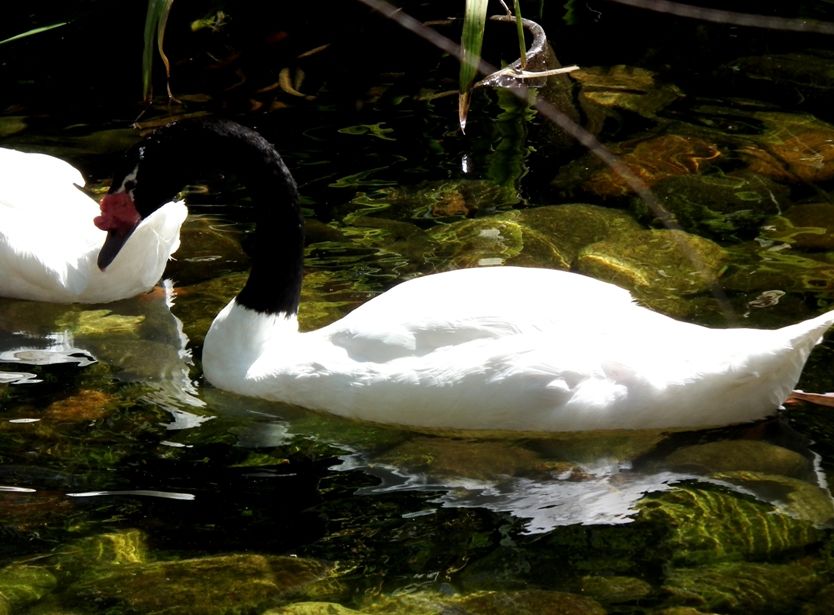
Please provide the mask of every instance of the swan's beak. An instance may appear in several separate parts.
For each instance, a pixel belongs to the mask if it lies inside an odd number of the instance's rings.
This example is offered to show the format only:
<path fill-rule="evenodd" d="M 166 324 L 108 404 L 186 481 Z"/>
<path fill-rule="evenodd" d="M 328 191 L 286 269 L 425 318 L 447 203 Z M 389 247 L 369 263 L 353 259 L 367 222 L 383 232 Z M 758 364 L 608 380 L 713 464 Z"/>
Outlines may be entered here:
<path fill-rule="evenodd" d="M 97 259 L 97 264 L 100 270 L 104 271 L 112 262 L 118 254 L 136 227 L 135 226 L 124 233 L 113 230 L 108 231 L 106 239 L 99 252 Z"/>
<path fill-rule="evenodd" d="M 101 215 L 94 219 L 95 225 L 100 229 L 107 232 L 107 236 L 98 254 L 97 265 L 103 271 L 111 264 L 131 235 L 141 222 L 141 218 L 130 195 L 126 193 L 115 193 L 106 195 L 100 201 Z"/>

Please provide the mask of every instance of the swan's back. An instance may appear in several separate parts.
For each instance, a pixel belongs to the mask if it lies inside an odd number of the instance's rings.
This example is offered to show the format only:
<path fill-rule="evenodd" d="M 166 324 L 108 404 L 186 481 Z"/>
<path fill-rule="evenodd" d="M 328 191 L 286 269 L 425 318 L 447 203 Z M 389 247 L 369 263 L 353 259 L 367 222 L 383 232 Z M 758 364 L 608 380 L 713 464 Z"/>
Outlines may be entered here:
<path fill-rule="evenodd" d="M 544 431 L 693 428 L 753 421 L 774 413 L 796 383 L 810 351 L 834 320 L 834 312 L 780 330 L 712 329 L 675 320 L 633 304 L 627 291 L 583 276 L 550 270 L 505 267 L 464 270 L 423 277 L 395 287 L 325 329 L 293 335 L 284 321 L 281 334 L 259 336 L 238 330 L 241 339 L 265 341 L 249 361 L 237 354 L 234 366 L 219 367 L 213 355 L 205 373 L 219 386 L 245 394 L 284 401 L 353 418 L 422 428 Z M 207 336 L 205 350 L 216 355 L 216 345 Z M 231 352 L 233 342 L 227 338 L 223 351 Z"/>

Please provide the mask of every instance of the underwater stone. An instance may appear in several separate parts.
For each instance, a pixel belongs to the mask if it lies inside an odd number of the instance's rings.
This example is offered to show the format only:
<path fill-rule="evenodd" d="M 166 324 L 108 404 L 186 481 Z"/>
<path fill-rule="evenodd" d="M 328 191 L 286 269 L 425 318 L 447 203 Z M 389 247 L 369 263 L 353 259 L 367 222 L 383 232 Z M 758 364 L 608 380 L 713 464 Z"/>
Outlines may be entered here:
<path fill-rule="evenodd" d="M 789 189 L 763 176 L 749 174 L 727 175 L 693 175 L 666 177 L 655 184 L 652 192 L 666 212 L 652 212 L 641 199 L 634 199 L 634 206 L 639 216 L 655 222 L 672 223 L 689 232 L 716 239 L 728 240 L 740 237 L 754 237 L 767 217 L 778 213 L 789 197 Z"/>
<path fill-rule="evenodd" d="M 491 264 L 550 267 L 560 269 L 569 269 L 582 246 L 613 236 L 640 229 L 639 225 L 628 213 L 595 205 L 576 203 L 535 207 L 496 214 L 492 216 L 461 221 L 430 229 L 428 234 L 435 243 L 434 258 L 442 269 L 453 269 Z"/>
<path fill-rule="evenodd" d="M 758 495 L 764 500 L 773 501 L 778 510 L 796 519 L 808 521 L 819 527 L 828 525 L 834 518 L 834 504 L 828 491 L 819 485 L 795 478 L 752 471 L 729 471 L 712 474 L 712 478 L 737 485 Z"/>
<path fill-rule="evenodd" d="M 811 461 L 795 451 L 766 442 L 755 440 L 740 440 L 736 439 L 711 442 L 683 447 L 676 450 L 659 462 L 661 468 L 684 472 L 695 472 L 701 474 L 730 471 L 745 470 L 796 477 L 813 477 L 813 467 Z"/>
<path fill-rule="evenodd" d="M 15 564 L 0 569 L 0 615 L 11 615 L 18 612 L 28 605 L 40 600 L 57 586 L 57 581 L 55 577 L 50 571 L 43 567 Z"/>
<path fill-rule="evenodd" d="M 444 614 L 499 615 L 507 614 L 520 615 L 540 615 L 544 614 L 573 615 L 604 615 L 606 611 L 600 604 L 591 598 L 572 593 L 544 590 L 516 590 L 512 591 L 481 591 L 465 594 L 450 596 L 429 592 L 417 592 L 401 595 L 380 597 L 363 605 L 363 613 L 384 613 L 390 615 L 440 615 Z"/>
<path fill-rule="evenodd" d="M 834 126 L 809 115 L 769 112 L 759 112 L 752 115 L 765 124 L 765 132 L 752 143 L 739 148 L 738 152 L 748 163 L 748 168 L 751 172 L 764 175 L 779 181 L 794 183 L 814 183 L 823 182 L 834 178 Z"/>
<path fill-rule="evenodd" d="M 294 599 L 323 599 L 336 597 L 344 590 L 339 583 L 329 579 L 330 569 L 325 564 L 309 559 L 279 556 L 267 556 L 248 554 L 232 554 L 186 560 L 157 562 L 141 565 L 123 565 L 99 576 L 73 584 L 67 592 L 73 602 L 99 608 L 118 608 L 146 613 L 163 613 L 167 615 L 200 613 L 206 615 L 253 611 L 279 605 Z"/>
<path fill-rule="evenodd" d="M 542 458 L 531 450 L 519 447 L 517 442 L 486 441 L 415 437 L 401 443 L 374 459 L 375 463 L 389 463 L 399 467 L 405 467 L 414 472 L 429 472 L 433 475 L 462 475 L 472 479 L 488 479 L 500 476 L 508 476 L 533 469 L 542 464 Z"/>
<path fill-rule="evenodd" d="M 591 598 L 565 592 L 541 590 L 519 590 L 499 592 L 478 592 L 454 598 L 453 604 L 457 605 L 466 613 L 481 615 L 498 615 L 509 613 L 516 615 L 540 615 L 544 613 L 552 613 L 562 615 L 604 615 L 606 611 L 600 604 Z"/>
<path fill-rule="evenodd" d="M 655 295 L 672 294 L 692 294 L 707 290 L 716 282 L 726 259 L 725 251 L 717 244 L 709 240 L 677 230 L 642 230 L 615 236 L 616 237 L 589 245 L 581 251 L 577 260 L 577 267 L 580 272 L 621 286 L 637 292 L 648 291 Z"/>
<path fill-rule="evenodd" d="M 691 565 L 718 561 L 769 556 L 804 547 L 819 542 L 823 533 L 811 523 L 780 513 L 773 506 L 754 500 L 749 497 L 711 487 L 678 486 L 664 493 L 648 495 L 638 503 L 638 520 L 657 525 L 665 534 L 658 548 L 672 565 Z"/>
<path fill-rule="evenodd" d="M 609 148 L 636 178 L 651 189 L 660 180 L 670 177 L 697 174 L 722 155 L 719 147 L 711 141 L 694 136 L 675 134 L 664 134 L 637 141 L 609 144 Z M 601 162 L 593 155 L 587 154 L 563 167 L 552 183 L 554 187 L 571 193 L 580 190 L 603 199 L 617 198 L 633 195 L 634 191 L 630 184 L 618 172 Z"/>
<path fill-rule="evenodd" d="M 827 203 L 796 204 L 780 216 L 771 218 L 763 229 L 761 234 L 764 239 L 788 244 L 797 248 L 811 250 L 834 250 L 834 205 Z"/>
<path fill-rule="evenodd" d="M 653 590 L 651 585 L 645 581 L 634 577 L 620 576 L 589 576 L 580 578 L 580 593 L 593 598 L 603 604 L 614 604 L 639 600 L 645 598 L 651 594 Z"/>
<path fill-rule="evenodd" d="M 722 286 L 729 291 L 742 291 L 748 293 L 779 290 L 787 293 L 800 292 L 816 292 L 834 289 L 834 270 L 830 263 L 805 256 L 782 244 L 759 246 L 737 246 L 730 250 L 732 264 L 722 279 Z"/>
<path fill-rule="evenodd" d="M 261 615 L 366 615 L 368 611 L 359 611 L 331 602 L 298 602 L 281 607 L 270 609 Z"/>
<path fill-rule="evenodd" d="M 571 72 L 570 77 L 581 84 L 580 100 L 586 108 L 585 102 L 607 108 L 615 108 L 634 112 L 645 118 L 654 118 L 657 112 L 685 95 L 676 85 L 659 83 L 654 72 L 636 66 L 616 65 L 608 67 L 589 67 Z"/>
<path fill-rule="evenodd" d="M 756 612 L 781 613 L 796 612 L 800 602 L 813 595 L 822 583 L 823 578 L 813 566 L 805 563 L 777 564 L 740 562 L 719 564 L 696 568 L 676 569 L 669 572 L 663 586 L 674 602 L 683 602 L 697 607 L 724 612 L 729 611 L 744 613 Z"/>

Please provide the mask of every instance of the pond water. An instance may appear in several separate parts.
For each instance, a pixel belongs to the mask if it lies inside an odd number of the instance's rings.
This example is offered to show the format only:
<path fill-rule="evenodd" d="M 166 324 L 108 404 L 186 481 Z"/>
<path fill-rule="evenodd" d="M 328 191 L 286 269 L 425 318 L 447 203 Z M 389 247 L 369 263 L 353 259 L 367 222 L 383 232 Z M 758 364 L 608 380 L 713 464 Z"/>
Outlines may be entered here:
<path fill-rule="evenodd" d="M 244 246 L 253 221 L 243 188 L 214 181 L 187 190 L 190 213 L 179 249 L 159 287 L 147 295 L 106 305 L 60 305 L 0 298 L 0 613 L 563 613 L 830 612 L 834 605 L 830 476 L 834 468 L 834 413 L 822 404 L 797 400 L 771 419 L 753 424 L 689 432 L 613 432 L 576 435 L 422 433 L 347 420 L 218 391 L 201 378 L 202 339 L 214 315 L 243 284 L 248 266 Z M 290 17 L 228 1 L 211 14 L 184 1 L 172 15 L 168 36 L 177 102 L 144 108 L 143 127 L 192 114 L 228 115 L 256 127 L 276 143 L 300 184 L 309 241 L 300 320 L 304 329 L 320 327 L 403 279 L 436 271 L 493 263 L 572 269 L 628 286 L 643 303 L 681 319 L 717 326 L 776 327 L 822 312 L 834 303 L 834 127 L 832 41 L 827 35 L 717 25 L 603 3 L 541 17 L 560 61 L 583 68 L 570 77 L 568 96 L 548 93 L 648 185 L 658 203 L 648 203 L 599 160 L 511 95 L 481 89 L 474 95 L 466 136 L 457 127 L 455 62 L 358 5 L 318 17 L 296 6 Z M 117 153 L 137 139 L 137 84 L 136 41 L 123 41 L 105 27 L 117 15 L 93 1 L 64 28 L 0 46 L 3 91 L 0 146 L 52 153 L 73 162 L 102 191 Z M 798 388 L 819 393 L 834 390 L 834 344 L 825 339 L 812 354 Z M 0 38 L 64 17 L 60 3 L 43 2 L 44 12 L 10 20 Z M 73 71 L 99 32 L 111 54 L 98 54 L 86 73 Z M 440 18 L 434 2 L 413 2 L 406 6 L 422 19 Z M 803 9 L 816 19 L 834 18 L 818 6 Z M 193 20 L 211 17 L 213 26 L 191 30 Z"/>

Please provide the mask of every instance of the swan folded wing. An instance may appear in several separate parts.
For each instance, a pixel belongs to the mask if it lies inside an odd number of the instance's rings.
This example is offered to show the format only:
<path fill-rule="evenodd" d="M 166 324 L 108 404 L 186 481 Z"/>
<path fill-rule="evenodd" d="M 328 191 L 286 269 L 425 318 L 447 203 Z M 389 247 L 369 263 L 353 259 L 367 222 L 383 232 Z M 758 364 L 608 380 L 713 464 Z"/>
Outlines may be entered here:
<path fill-rule="evenodd" d="M 55 224 L 43 224 L 44 220 L 27 212 L 0 209 L 0 269 L 2 276 L 0 283 L 0 294 L 38 300 L 71 300 L 88 285 L 89 267 L 84 267 L 84 261 L 92 256 L 97 247 L 89 238 L 89 233 L 81 233 L 71 225 Z"/>
<path fill-rule="evenodd" d="M 518 333 L 518 327 L 503 320 L 484 318 L 479 319 L 469 318 L 463 321 L 439 320 L 426 320 L 410 323 L 395 323 L 380 321 L 371 322 L 366 321 L 360 326 L 345 325 L 331 332 L 330 339 L 333 345 L 342 348 L 352 360 L 382 363 L 410 356 L 423 357 L 443 348 L 458 346 L 478 339 L 495 339 Z"/>

